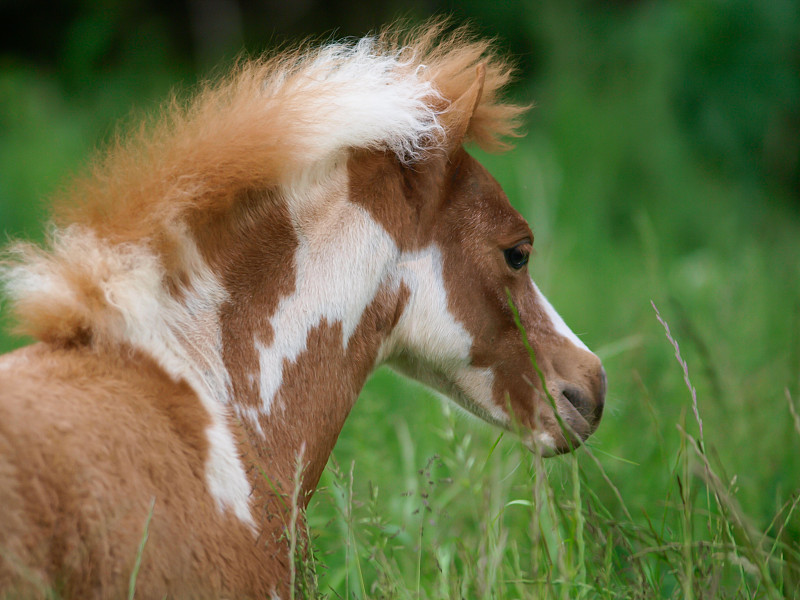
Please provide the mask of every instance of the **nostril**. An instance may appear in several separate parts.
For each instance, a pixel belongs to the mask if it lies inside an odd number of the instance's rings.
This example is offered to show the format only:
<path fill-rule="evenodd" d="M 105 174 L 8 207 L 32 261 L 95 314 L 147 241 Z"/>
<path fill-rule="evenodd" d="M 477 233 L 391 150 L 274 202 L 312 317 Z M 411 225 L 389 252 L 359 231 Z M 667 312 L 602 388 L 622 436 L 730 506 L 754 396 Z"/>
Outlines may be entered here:
<path fill-rule="evenodd" d="M 563 396 L 573 405 L 580 415 L 586 418 L 594 412 L 594 408 L 593 404 L 581 391 L 576 388 L 567 386 L 562 391 Z"/>
<path fill-rule="evenodd" d="M 598 425 L 603 413 L 606 381 L 604 371 L 602 374 L 599 389 L 595 388 L 596 392 L 588 392 L 578 387 L 570 385 L 564 385 L 561 391 L 563 397 L 568 401 L 593 429 Z"/>

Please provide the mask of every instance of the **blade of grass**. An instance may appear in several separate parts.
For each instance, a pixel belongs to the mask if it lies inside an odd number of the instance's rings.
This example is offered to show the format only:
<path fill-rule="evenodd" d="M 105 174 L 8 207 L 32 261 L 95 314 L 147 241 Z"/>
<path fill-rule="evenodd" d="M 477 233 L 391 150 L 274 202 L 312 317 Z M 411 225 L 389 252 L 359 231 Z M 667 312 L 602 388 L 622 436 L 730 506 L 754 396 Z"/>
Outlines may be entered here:
<path fill-rule="evenodd" d="M 135 596 L 136 583 L 141 565 L 143 554 L 149 535 L 149 528 L 154 511 L 155 501 L 155 496 L 151 500 L 150 505 L 143 529 L 143 533 L 137 551 L 135 562 L 129 579 L 128 594 L 128 600 L 133 600 Z"/>

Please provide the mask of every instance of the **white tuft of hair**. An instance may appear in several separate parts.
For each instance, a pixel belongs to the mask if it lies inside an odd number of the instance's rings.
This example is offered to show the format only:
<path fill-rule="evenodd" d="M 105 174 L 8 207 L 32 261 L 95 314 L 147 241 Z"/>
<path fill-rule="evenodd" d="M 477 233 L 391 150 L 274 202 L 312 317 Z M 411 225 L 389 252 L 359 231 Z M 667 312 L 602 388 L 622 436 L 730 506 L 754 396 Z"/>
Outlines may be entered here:
<path fill-rule="evenodd" d="M 425 66 L 413 66 L 411 59 L 401 59 L 401 50 L 387 54 L 385 48 L 380 48 L 376 38 L 366 37 L 354 43 L 336 43 L 319 48 L 313 56 L 304 60 L 295 69 L 279 70 L 266 85 L 267 94 L 294 96 L 299 104 L 297 113 L 304 122 L 299 134 L 307 139 L 308 159 L 311 163 L 323 161 L 342 149 L 353 148 L 385 149 L 391 151 L 402 161 L 407 163 L 422 159 L 426 152 L 444 139 L 445 133 L 435 106 L 442 106 L 445 101 L 432 82 L 421 77 Z"/>

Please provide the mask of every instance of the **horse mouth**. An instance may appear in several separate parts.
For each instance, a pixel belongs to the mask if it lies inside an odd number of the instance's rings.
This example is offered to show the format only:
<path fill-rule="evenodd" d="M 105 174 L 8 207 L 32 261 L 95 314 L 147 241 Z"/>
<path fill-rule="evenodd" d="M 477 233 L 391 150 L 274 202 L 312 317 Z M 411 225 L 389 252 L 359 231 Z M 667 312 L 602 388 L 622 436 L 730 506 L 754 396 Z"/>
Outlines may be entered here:
<path fill-rule="evenodd" d="M 523 441 L 529 449 L 545 457 L 551 457 L 571 452 L 579 447 L 597 430 L 602 416 L 604 403 L 595 401 L 589 396 L 576 387 L 570 386 L 564 386 L 558 395 L 553 395 L 556 410 L 551 413 L 551 418 L 534 429 Z"/>

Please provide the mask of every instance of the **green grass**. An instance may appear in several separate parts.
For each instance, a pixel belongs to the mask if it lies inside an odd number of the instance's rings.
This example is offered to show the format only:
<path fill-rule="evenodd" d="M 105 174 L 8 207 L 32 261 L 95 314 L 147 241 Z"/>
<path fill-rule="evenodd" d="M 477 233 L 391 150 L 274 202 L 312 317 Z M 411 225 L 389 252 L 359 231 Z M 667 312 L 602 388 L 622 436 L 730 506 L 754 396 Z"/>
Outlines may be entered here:
<path fill-rule="evenodd" d="M 539 251 L 531 271 L 565 319 L 602 358 L 610 378 L 607 411 L 598 433 L 576 455 L 540 461 L 507 434 L 495 445 L 498 433 L 456 412 L 421 389 L 384 370 L 369 383 L 348 422 L 333 456 L 340 466 L 355 473 L 353 490 L 343 497 L 339 471 L 330 468 L 308 514 L 319 558 L 320 590 L 336 598 L 349 588 L 351 597 L 426 598 L 800 598 L 800 454 L 800 427 L 797 419 L 800 276 L 800 230 L 795 214 L 764 205 L 757 210 L 757 228 L 728 205 L 709 218 L 707 242 L 685 250 L 672 241 L 681 222 L 652 218 L 644 207 L 631 206 L 633 229 L 615 243 L 607 231 L 581 230 L 556 211 L 561 198 L 547 198 L 547 180 L 556 161 L 533 140 L 523 143 L 515 154 L 489 161 L 519 207 L 531 217 Z M 527 201 L 524 189 L 539 190 L 534 204 Z M 592 199 L 573 196 L 590 213 Z M 344 520 L 341 506 L 350 501 Z"/>
<path fill-rule="evenodd" d="M 147 541 L 149 537 L 149 528 L 155 507 L 155 496 L 151 501 L 146 520 L 144 524 L 142 536 L 138 548 L 133 568 L 129 579 L 128 594 L 127 596 L 128 600 L 133 600 L 135 597 L 136 583 L 141 565 L 142 559 Z"/>
<path fill-rule="evenodd" d="M 745 507 L 737 494 L 742 476 L 781 476 L 779 464 L 769 471 L 754 455 L 745 462 L 756 465 L 757 473 L 735 474 L 719 459 L 719 444 L 707 441 L 727 437 L 709 417 L 703 418 L 701 399 L 693 406 L 694 387 L 667 322 L 663 350 L 678 357 L 671 374 L 683 383 L 684 400 L 677 422 L 657 424 L 674 428 L 676 435 L 638 436 L 613 412 L 591 445 L 571 456 L 546 460 L 531 454 L 516 441 L 460 417 L 428 396 L 432 406 L 419 408 L 422 394 L 383 372 L 372 381 L 361 402 L 380 405 L 358 409 L 348 425 L 308 515 L 319 562 L 320 590 L 331 597 L 386 598 L 793 598 L 800 597 L 800 548 L 797 543 L 799 490 L 787 490 L 786 497 L 764 495 L 755 507 Z M 408 414 L 386 416 L 386 396 L 399 399 L 398 386 L 416 397 Z M 791 422 L 794 448 L 800 441 L 800 429 L 792 403 L 782 402 L 775 407 L 774 418 Z M 392 437 L 387 443 L 364 452 L 360 428 Z M 622 454 L 604 451 L 606 437 L 625 433 Z M 650 470 L 639 458 L 655 450 L 662 455 L 662 468 Z M 783 473 L 788 488 L 793 483 L 791 473 Z M 350 461 L 344 470 L 339 461 Z"/>

